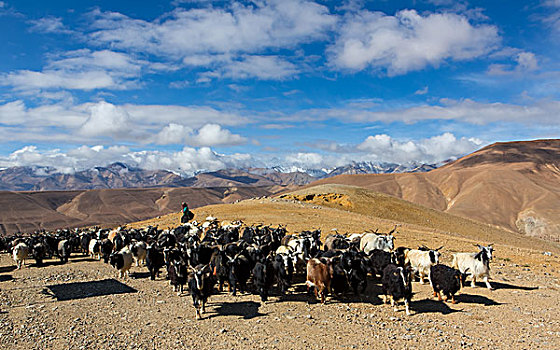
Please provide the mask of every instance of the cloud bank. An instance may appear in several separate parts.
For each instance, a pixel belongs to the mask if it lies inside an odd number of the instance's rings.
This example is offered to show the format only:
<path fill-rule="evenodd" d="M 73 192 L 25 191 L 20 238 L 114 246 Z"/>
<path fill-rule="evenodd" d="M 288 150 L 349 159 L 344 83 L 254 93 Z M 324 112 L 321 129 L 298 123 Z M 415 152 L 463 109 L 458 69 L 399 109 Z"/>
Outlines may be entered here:
<path fill-rule="evenodd" d="M 125 146 L 80 146 L 64 152 L 58 149 L 42 150 L 32 145 L 26 146 L 13 152 L 8 157 L 0 157 L 0 167 L 23 166 L 48 166 L 67 173 L 119 161 L 145 169 L 163 169 L 190 176 L 201 170 L 212 171 L 228 168 L 241 168 L 282 166 L 286 168 L 313 169 L 328 169 L 360 161 L 407 163 L 416 162 L 435 163 L 464 155 L 481 147 L 483 142 L 477 139 L 457 138 L 450 132 L 438 136 L 418 141 L 399 141 L 385 134 L 371 135 L 358 144 L 340 146 L 330 150 L 335 152 L 300 152 L 290 153 L 279 156 L 275 154 L 251 154 L 247 153 L 221 154 L 208 147 L 187 147 L 175 152 L 152 150 L 135 151 Z M 221 139 L 231 137 L 237 142 L 235 135 L 231 135 L 213 125 L 209 125 L 193 135 L 195 139 L 202 134 L 208 133 Z M 174 129 L 167 129 L 169 137 L 173 137 Z M 210 138 L 203 136 L 205 143 Z"/>

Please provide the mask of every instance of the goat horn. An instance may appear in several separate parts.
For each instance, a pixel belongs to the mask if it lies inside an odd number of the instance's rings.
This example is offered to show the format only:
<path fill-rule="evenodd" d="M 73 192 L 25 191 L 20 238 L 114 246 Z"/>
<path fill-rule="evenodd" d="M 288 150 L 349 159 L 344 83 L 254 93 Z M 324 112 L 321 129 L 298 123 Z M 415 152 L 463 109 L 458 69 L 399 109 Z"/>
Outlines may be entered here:
<path fill-rule="evenodd" d="M 438 251 L 444 247 L 445 246 L 441 246 L 438 248 L 434 250 L 437 251 Z"/>

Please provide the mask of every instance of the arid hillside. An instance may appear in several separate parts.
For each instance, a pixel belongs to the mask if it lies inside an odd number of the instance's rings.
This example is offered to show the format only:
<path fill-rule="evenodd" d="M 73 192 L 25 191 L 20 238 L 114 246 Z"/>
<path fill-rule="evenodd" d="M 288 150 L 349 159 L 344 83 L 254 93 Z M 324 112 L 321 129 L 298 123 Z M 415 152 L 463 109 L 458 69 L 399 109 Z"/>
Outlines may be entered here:
<path fill-rule="evenodd" d="M 426 173 L 385 174 L 375 175 L 344 175 L 317 181 L 308 186 L 335 183 L 362 187 L 403 199 L 420 205 L 493 225 L 508 230 L 555 241 L 560 241 L 560 176 L 560 140 L 539 140 L 522 142 L 500 143 L 493 144 L 445 166 Z"/>
<path fill-rule="evenodd" d="M 162 188 L 140 189 L 110 189 L 79 191 L 10 192 L 0 192 L 0 206 L 4 209 L 0 210 L 0 234 L 9 234 L 17 232 L 29 232 L 39 229 L 51 230 L 56 228 L 89 226 L 93 225 L 112 226 L 131 222 L 179 211 L 181 207 L 181 202 L 186 201 L 191 208 L 218 203 L 230 203 L 242 199 L 267 195 L 276 191 L 278 187 L 236 187 L 218 188 Z"/>

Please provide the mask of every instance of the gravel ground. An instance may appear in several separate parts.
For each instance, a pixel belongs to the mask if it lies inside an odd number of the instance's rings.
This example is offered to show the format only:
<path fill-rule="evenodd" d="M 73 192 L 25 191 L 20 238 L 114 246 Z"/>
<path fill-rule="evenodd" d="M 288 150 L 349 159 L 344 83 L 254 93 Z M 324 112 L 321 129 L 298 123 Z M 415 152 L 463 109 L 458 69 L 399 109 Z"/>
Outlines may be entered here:
<path fill-rule="evenodd" d="M 108 265 L 75 254 L 68 264 L 60 265 L 55 261 L 47 261 L 48 265 L 40 268 L 28 263 L 22 270 L 16 270 L 9 254 L 0 254 L 0 349 L 159 349 L 176 348 L 219 349 L 245 348 L 252 349 L 365 349 L 369 348 L 406 349 L 432 348 L 437 349 L 490 349 L 501 348 L 524 349 L 560 349 L 560 307 L 558 303 L 560 292 L 557 265 L 539 265 L 538 269 L 516 264 L 514 256 L 503 258 L 493 264 L 494 292 L 483 287 L 463 289 L 455 305 L 439 302 L 431 298 L 430 286 L 414 283 L 413 315 L 406 317 L 403 306 L 396 313 L 379 299 L 380 287 L 376 280 L 370 279 L 366 297 L 344 300 L 327 299 L 326 305 L 317 304 L 307 293 L 302 283 L 295 285 L 285 297 L 276 296 L 264 304 L 254 295 L 246 294 L 234 297 L 225 293 L 212 296 L 203 320 L 195 321 L 191 297 L 185 293 L 178 297 L 163 276 L 155 281 L 149 280 L 146 267 L 133 267 L 131 276 L 123 280 L 117 278 L 114 270 Z"/>

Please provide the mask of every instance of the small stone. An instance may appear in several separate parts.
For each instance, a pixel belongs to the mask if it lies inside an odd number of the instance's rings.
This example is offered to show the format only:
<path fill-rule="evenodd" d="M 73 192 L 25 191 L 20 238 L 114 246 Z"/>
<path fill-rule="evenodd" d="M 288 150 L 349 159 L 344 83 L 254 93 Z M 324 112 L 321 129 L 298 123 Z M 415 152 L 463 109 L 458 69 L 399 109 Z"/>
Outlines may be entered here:
<path fill-rule="evenodd" d="M 220 328 L 220 333 L 222 333 L 222 334 L 227 332 L 227 329 L 223 328 L 221 330 Z"/>

